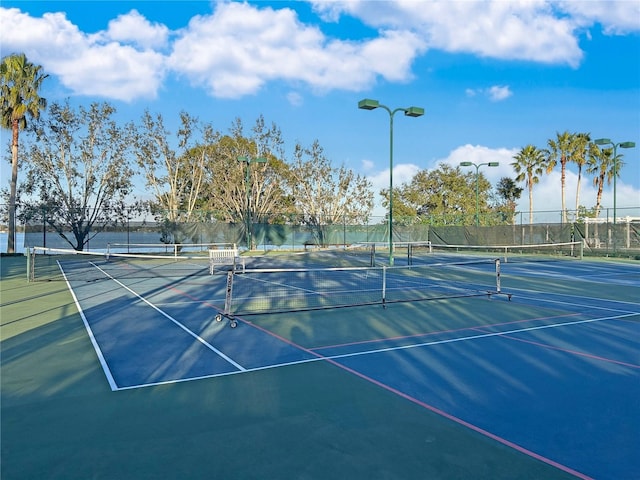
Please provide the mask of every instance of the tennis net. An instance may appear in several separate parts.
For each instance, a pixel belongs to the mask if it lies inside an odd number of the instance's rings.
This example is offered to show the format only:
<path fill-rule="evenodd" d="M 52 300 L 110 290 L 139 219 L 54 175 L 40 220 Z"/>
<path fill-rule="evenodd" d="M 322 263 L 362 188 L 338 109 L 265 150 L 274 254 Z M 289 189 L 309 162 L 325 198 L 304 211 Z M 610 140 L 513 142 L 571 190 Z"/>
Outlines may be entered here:
<path fill-rule="evenodd" d="M 493 258 L 499 257 L 503 262 L 520 262 L 553 261 L 568 259 L 583 259 L 583 242 L 574 242 L 516 245 L 458 245 L 436 244 L 429 242 L 409 242 L 402 245 L 402 249 L 406 251 L 409 265 L 420 263 L 425 263 L 447 259 L 454 260 L 464 258 L 470 259 Z"/>
<path fill-rule="evenodd" d="M 500 293 L 500 261 L 495 259 L 459 263 L 437 264 L 425 266 L 324 268 L 314 269 L 246 269 L 242 271 L 229 271 L 227 275 L 227 292 L 224 311 L 224 315 L 231 319 L 236 315 L 245 315 L 313 310 L 391 303 L 490 295 Z"/>
<path fill-rule="evenodd" d="M 116 278 L 152 278 L 156 277 L 175 278 L 182 278 L 200 275 L 209 275 L 212 271 L 212 260 L 208 251 L 183 253 L 175 251 L 167 255 L 161 255 L 153 253 L 145 253 L 133 254 L 105 252 L 87 252 L 68 249 L 59 249 L 40 247 L 32 247 L 26 252 L 27 258 L 27 276 L 29 281 L 49 281 L 62 280 L 95 281 Z"/>

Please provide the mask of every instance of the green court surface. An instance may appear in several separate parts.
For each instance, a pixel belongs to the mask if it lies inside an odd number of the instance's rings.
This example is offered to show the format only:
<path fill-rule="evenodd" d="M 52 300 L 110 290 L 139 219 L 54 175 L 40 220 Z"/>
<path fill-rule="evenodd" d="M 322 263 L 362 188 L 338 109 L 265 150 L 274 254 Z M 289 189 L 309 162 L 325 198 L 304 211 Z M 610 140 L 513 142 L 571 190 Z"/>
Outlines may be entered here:
<path fill-rule="evenodd" d="M 112 391 L 66 282 L 27 282 L 25 257 L 1 257 L 1 476 L 2 480 L 55 479 L 367 479 L 540 479 L 555 480 L 577 478 L 570 473 L 407 399 L 394 388 L 387 388 L 334 362 L 312 361 L 175 383 Z M 319 321 L 328 321 L 326 333 L 345 328 L 344 335 L 323 339 L 319 332 L 300 340 L 303 325 L 296 330 L 275 315 L 255 319 L 255 323 L 306 348 L 320 348 L 337 338 L 374 340 L 379 336 L 402 336 L 402 327 L 391 325 L 387 334 L 382 319 L 374 320 L 375 334 L 349 325 L 349 320 L 356 317 L 355 310 L 346 308 L 318 313 Z M 452 312 L 432 301 L 390 307 L 386 314 L 380 306 L 370 307 L 376 315 L 391 315 L 395 312 L 416 312 L 432 304 L 438 318 L 448 314 L 451 318 L 494 300 L 464 299 L 457 304 L 460 312 Z M 511 312 L 509 319 L 525 319 L 527 307 L 501 299 Z M 497 323 L 483 306 L 477 311 L 484 324 Z M 237 341 L 242 343 L 241 328 L 248 328 L 244 321 L 237 329 Z M 432 328 L 443 331 L 447 319 Z M 531 289 L 544 280 L 532 279 Z M 417 312 L 410 322 L 419 321 Z"/>

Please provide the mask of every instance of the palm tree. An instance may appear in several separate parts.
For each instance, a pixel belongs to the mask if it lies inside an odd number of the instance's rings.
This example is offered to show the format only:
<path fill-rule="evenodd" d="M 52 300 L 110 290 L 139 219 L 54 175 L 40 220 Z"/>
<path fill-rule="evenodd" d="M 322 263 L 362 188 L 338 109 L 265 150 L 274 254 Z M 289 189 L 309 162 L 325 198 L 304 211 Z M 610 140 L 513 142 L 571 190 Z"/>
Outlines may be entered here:
<path fill-rule="evenodd" d="M 528 145 L 523 148 L 513 157 L 516 161 L 511 164 L 514 168 L 517 174 L 516 181 L 518 182 L 525 181 L 529 192 L 529 223 L 533 224 L 533 195 L 532 197 L 533 186 L 539 182 L 540 178 L 539 176 L 543 173 L 545 164 L 545 159 L 543 151 L 532 145 Z"/>
<path fill-rule="evenodd" d="M 562 222 L 567 223 L 565 194 L 566 174 L 566 163 L 572 158 L 575 147 L 575 135 L 565 131 L 565 133 L 556 133 L 556 140 L 548 140 L 548 148 L 545 152 L 547 155 L 547 166 L 546 173 L 549 174 L 555 168 L 559 161 L 561 168 L 561 182 Z"/>
<path fill-rule="evenodd" d="M 1 81 L 0 85 L 2 101 L 1 106 L 1 127 L 12 131 L 12 172 L 10 184 L 9 211 L 9 225 L 7 253 L 15 253 L 16 211 L 16 195 L 17 187 L 19 130 L 27 128 L 27 115 L 35 119 L 39 118 L 40 112 L 46 108 L 46 99 L 39 96 L 39 91 L 44 80 L 48 75 L 42 74 L 42 67 L 30 63 L 24 54 L 13 54 L 3 58 L 0 67 L 0 75 Z"/>
<path fill-rule="evenodd" d="M 576 205 L 575 203 L 576 219 L 579 207 L 582 168 L 586 165 L 590 146 L 590 135 L 587 133 L 579 133 L 575 135 L 575 148 L 572 156 L 571 161 L 577 165 L 578 169 L 578 175 L 576 191 Z"/>
<path fill-rule="evenodd" d="M 593 183 L 597 190 L 597 194 L 595 214 L 596 219 L 600 212 L 602 195 L 605 182 L 609 185 L 613 179 L 614 175 L 620 171 L 623 164 L 621 159 L 622 155 L 618 154 L 614 162 L 613 153 L 613 148 L 607 148 L 601 149 L 596 145 L 591 143 L 589 151 L 589 157 L 587 165 L 587 173 L 594 175 Z M 614 164 L 615 162 L 618 172 L 614 172 Z"/>

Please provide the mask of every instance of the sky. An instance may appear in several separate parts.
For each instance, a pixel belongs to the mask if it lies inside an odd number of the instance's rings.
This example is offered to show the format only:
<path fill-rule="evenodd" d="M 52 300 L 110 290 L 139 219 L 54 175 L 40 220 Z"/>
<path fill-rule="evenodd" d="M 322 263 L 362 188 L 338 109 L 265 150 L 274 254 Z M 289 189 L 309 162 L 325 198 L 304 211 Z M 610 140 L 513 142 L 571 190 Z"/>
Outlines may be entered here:
<path fill-rule="evenodd" d="M 0 9 L 1 54 L 23 53 L 49 75 L 40 94 L 50 102 L 67 100 L 82 106 L 95 101 L 109 101 L 123 121 L 138 121 L 145 110 L 162 114 L 169 129 L 175 132 L 181 111 L 186 111 L 225 133 L 237 117 L 249 129 L 261 114 L 268 124 L 275 123 L 282 130 L 289 157 L 296 142 L 307 146 L 317 139 L 334 166 L 344 165 L 371 180 L 375 191 L 389 187 L 389 114 L 381 109 L 369 111 L 356 108 L 359 100 L 367 97 L 393 108 L 424 107 L 425 115 L 416 118 L 394 115 L 393 187 L 397 187 L 421 170 L 446 164 L 500 162 L 499 168 L 479 167 L 494 186 L 501 177 L 515 178 L 511 158 L 528 143 L 543 148 L 562 131 L 589 133 L 592 139 L 605 137 L 617 142 L 636 141 L 637 148 L 621 150 L 625 165 L 616 184 L 618 213 L 640 216 L 640 1 L 594 1 L 501 0 L 497 1 L 348 0 L 283 2 L 135 1 L 2 1 Z M 532 192 L 535 211 L 561 210 L 560 171 L 543 176 Z M 591 176 L 583 176 L 579 203 L 590 209 L 597 202 Z M 566 204 L 574 210 L 578 170 L 571 164 L 567 173 Z M 613 207 L 613 188 L 609 186 L 604 190 L 603 207 Z M 8 185 L 10 166 L 1 161 L 2 186 Z M 517 207 L 521 212 L 530 210 L 526 188 Z M 141 182 L 134 194 L 150 198 Z M 378 202 L 374 214 L 383 215 L 385 210 Z M 2 130 L 2 143 L 6 145 L 10 134 Z"/>

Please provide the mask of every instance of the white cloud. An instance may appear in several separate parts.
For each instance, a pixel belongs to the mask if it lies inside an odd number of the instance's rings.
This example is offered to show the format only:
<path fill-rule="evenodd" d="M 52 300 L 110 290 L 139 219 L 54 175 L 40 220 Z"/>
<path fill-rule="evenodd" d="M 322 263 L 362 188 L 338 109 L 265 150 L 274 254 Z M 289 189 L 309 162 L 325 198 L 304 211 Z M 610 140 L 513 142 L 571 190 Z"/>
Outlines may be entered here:
<path fill-rule="evenodd" d="M 382 205 L 382 197 L 378 194 L 382 190 L 388 190 L 390 181 L 388 168 L 381 171 L 373 172 L 370 174 L 366 175 L 368 180 L 371 181 L 374 194 L 374 207 L 373 216 L 384 216 L 386 212 Z M 414 164 L 394 164 L 393 169 L 393 182 L 394 190 L 401 185 L 410 181 L 422 168 Z M 362 165 L 372 167 L 373 163 L 365 160 Z"/>
<path fill-rule="evenodd" d="M 186 28 L 180 31 L 169 60 L 172 69 L 184 75 L 195 85 L 204 86 L 213 96 L 233 98 L 256 93 L 267 81 L 280 80 L 307 83 L 313 90 L 322 91 L 331 89 L 360 90 L 373 84 L 378 75 L 393 81 L 405 81 L 411 77 L 410 64 L 422 48 L 422 43 L 415 34 L 407 31 L 385 32 L 373 39 L 361 42 L 336 40 L 325 37 L 318 28 L 301 23 L 293 9 L 258 8 L 247 4 L 233 3 L 218 4 L 213 15 L 194 17 Z"/>
<path fill-rule="evenodd" d="M 297 92 L 289 92 L 286 96 L 288 102 L 293 106 L 298 107 L 303 105 L 304 101 L 303 97 Z"/>
<path fill-rule="evenodd" d="M 3 50 L 25 52 L 32 62 L 42 65 L 47 72 L 58 76 L 62 84 L 77 95 L 91 95 L 128 101 L 140 98 L 154 98 L 162 82 L 164 75 L 164 57 L 152 50 L 137 48 L 133 45 L 124 45 L 108 39 L 107 32 L 89 35 L 82 32 L 61 13 L 49 13 L 40 18 L 35 18 L 22 13 L 17 9 L 0 9 L 0 24 L 12 26 L 12 35 L 3 37 Z"/>
<path fill-rule="evenodd" d="M 375 165 L 373 161 L 364 159 L 366 160 L 362 160 L 362 170 L 366 172 L 371 171 L 374 167 Z"/>
<path fill-rule="evenodd" d="M 467 88 L 464 93 L 469 97 L 474 97 L 478 95 L 483 95 L 489 98 L 491 101 L 496 102 L 504 100 L 512 96 L 513 92 L 511 91 L 509 86 L 500 86 L 496 85 L 485 89 L 477 89 Z"/>
<path fill-rule="evenodd" d="M 559 7 L 564 11 L 571 15 L 579 25 L 588 27 L 594 23 L 598 23 L 602 25 L 604 33 L 610 35 L 618 35 L 632 32 L 636 32 L 640 30 L 640 3 L 632 0 L 622 1 L 601 1 L 564 1 L 559 3 Z"/>
<path fill-rule="evenodd" d="M 445 163 L 454 167 L 459 166 L 461 162 L 471 162 L 477 165 L 483 163 L 496 162 L 500 163 L 498 167 L 480 166 L 480 172 L 493 183 L 505 176 L 514 176 L 513 169 L 510 164 L 513 162 L 513 156 L 517 153 L 518 149 L 501 148 L 494 149 L 486 146 L 465 144 L 451 151 L 446 158 L 437 160 L 431 163 L 428 167 L 430 169 L 436 168 L 441 163 Z M 475 172 L 475 167 L 463 167 L 466 168 L 472 168 Z"/>
<path fill-rule="evenodd" d="M 493 101 L 501 101 L 506 99 L 514 95 L 508 86 L 496 86 L 489 87 L 488 92 L 489 98 Z"/>
<path fill-rule="evenodd" d="M 96 37 L 123 43 L 131 43 L 145 49 L 154 48 L 164 48 L 168 42 L 169 29 L 164 25 L 156 23 L 154 25 L 134 9 L 127 14 L 118 16 L 115 20 L 110 20 L 107 32 L 100 32 Z"/>
<path fill-rule="evenodd" d="M 474 53 L 480 56 L 512 60 L 516 59 L 547 63 L 567 64 L 576 68 L 583 56 L 575 31 L 579 24 L 569 15 L 558 16 L 553 3 L 542 0 L 505 1 L 501 0 L 485 1 L 452 1 L 446 0 L 422 1 L 373 2 L 366 0 L 347 0 L 325 1 L 321 0 L 312 2 L 316 11 L 326 18 L 335 20 L 341 13 L 358 18 L 370 26 L 382 29 L 388 28 L 410 30 L 419 34 L 427 43 L 427 47 L 452 52 Z"/>
<path fill-rule="evenodd" d="M 236 2 L 214 3 L 212 14 L 196 16 L 182 30 L 170 31 L 165 25 L 151 22 L 135 10 L 110 20 L 108 29 L 90 34 L 81 31 L 62 13 L 49 13 L 34 18 L 15 8 L 0 8 L 0 24 L 12 26 L 10 35 L 3 36 L 3 51 L 25 52 L 30 60 L 42 65 L 46 71 L 59 77 L 62 84 L 77 95 L 92 95 L 128 101 L 144 98 L 155 98 L 167 74 L 173 72 L 214 96 L 232 98 L 255 94 L 269 81 L 286 81 L 296 88 L 306 84 L 312 92 L 322 93 L 333 89 L 359 91 L 372 87 L 380 78 L 390 82 L 408 82 L 413 78 L 412 67 L 414 60 L 428 49 L 475 54 L 482 57 L 561 64 L 577 67 L 583 56 L 577 37 L 598 22 L 607 34 L 640 31 L 640 4 L 632 1 L 552 2 L 543 0 L 485 1 L 403 0 L 379 2 L 364 0 L 311 1 L 323 21 L 336 21 L 342 15 L 350 15 L 378 31 L 368 38 L 360 40 L 329 37 L 316 25 L 303 23 L 293 9 Z M 495 102 L 513 95 L 508 86 L 495 85 L 487 90 L 467 90 L 468 95 L 486 94 Z"/>

